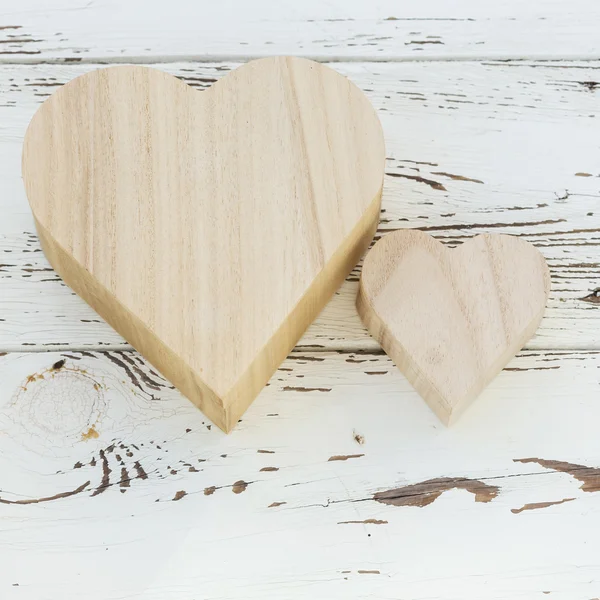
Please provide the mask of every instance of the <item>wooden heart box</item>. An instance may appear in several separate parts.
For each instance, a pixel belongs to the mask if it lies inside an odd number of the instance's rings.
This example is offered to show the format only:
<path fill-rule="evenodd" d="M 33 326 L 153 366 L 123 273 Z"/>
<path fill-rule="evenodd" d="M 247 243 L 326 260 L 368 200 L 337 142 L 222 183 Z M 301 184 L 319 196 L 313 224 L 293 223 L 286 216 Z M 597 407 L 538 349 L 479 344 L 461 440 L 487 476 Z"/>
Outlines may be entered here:
<path fill-rule="evenodd" d="M 550 273 L 544 257 L 533 245 L 516 236 L 481 234 L 450 250 L 422 231 L 401 230 L 387 234 L 375 244 L 364 261 L 357 300 L 357 309 L 367 328 L 445 425 L 453 423 L 534 334 L 543 316 L 550 289 Z"/>
<path fill-rule="evenodd" d="M 169 74 L 145 67 L 121 66 L 94 71 L 73 80 L 54 93 L 34 115 L 24 140 L 23 178 L 43 249 L 59 276 L 224 431 L 230 430 L 357 262 L 374 235 L 378 221 L 385 156 L 382 128 L 369 101 L 350 81 L 325 66 L 300 58 L 267 58 L 245 64 L 201 94 Z"/>

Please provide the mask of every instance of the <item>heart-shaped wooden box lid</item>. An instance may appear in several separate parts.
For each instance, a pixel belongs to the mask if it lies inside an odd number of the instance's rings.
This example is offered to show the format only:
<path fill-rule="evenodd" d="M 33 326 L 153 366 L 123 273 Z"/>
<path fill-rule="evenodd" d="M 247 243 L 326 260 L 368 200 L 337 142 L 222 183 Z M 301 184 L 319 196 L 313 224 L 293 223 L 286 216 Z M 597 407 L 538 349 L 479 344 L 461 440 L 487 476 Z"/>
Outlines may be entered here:
<path fill-rule="evenodd" d="M 375 112 L 362 92 L 346 78 L 322 65 L 300 58 L 270 58 L 249 62 L 201 93 L 168 74 L 146 67 L 120 66 L 90 72 L 61 87 L 35 114 L 26 134 L 23 156 L 23 178 L 44 252 L 61 277 L 222 429 L 229 431 L 358 260 L 374 235 L 378 219 L 385 155 L 382 130 Z"/>
<path fill-rule="evenodd" d="M 449 249 L 427 234 L 417 230 L 401 230 L 387 234 L 377 242 L 364 261 L 357 301 L 357 309 L 364 323 L 383 348 L 444 423 L 449 424 L 455 420 L 534 334 L 543 316 L 550 289 L 550 275 L 545 259 L 535 247 L 522 239 L 507 235 L 480 235 L 453 249 Z"/>

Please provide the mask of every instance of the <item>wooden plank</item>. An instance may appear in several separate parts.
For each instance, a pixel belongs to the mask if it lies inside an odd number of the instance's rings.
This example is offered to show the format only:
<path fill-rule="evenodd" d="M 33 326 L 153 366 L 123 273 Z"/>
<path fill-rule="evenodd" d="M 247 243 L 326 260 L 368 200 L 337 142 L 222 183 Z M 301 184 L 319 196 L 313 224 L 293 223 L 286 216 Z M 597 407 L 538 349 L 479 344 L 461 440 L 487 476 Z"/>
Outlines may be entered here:
<path fill-rule="evenodd" d="M 304 598 L 318 589 L 319 597 L 394 597 L 460 599 L 523 597 L 592 598 L 598 591 L 600 539 L 600 450 L 597 440 L 600 353 L 551 351 L 524 353 L 515 359 L 453 427 L 445 429 L 384 354 L 300 353 L 286 361 L 231 435 L 223 435 L 133 352 L 78 352 L 9 354 L 0 358 L 0 561 L 0 587 L 3 597 L 28 599 L 85 597 L 94 600 L 139 596 L 188 600 L 199 597 L 254 598 Z"/>
<path fill-rule="evenodd" d="M 554 57 L 599 56 L 598 33 L 600 27 L 600 6 L 588 0 L 538 0 L 528 3 L 517 0 L 494 2 L 426 0 L 416 3 L 400 3 L 390 0 L 359 2 L 311 0 L 304 2 L 258 0 L 251 3 L 235 0 L 207 4 L 184 0 L 148 4 L 145 0 L 54 0 L 49 4 L 43 0 L 23 0 L 17 4 L 6 3 L 0 8 L 1 42 L 0 58 L 5 62 L 51 60 L 87 61 L 103 58 L 122 60 L 127 57 L 157 59 L 256 56 L 288 54 L 329 58 L 352 57 L 376 60 L 469 57 Z"/>
<path fill-rule="evenodd" d="M 496 232 L 520 235 L 535 244 L 548 260 L 552 278 L 551 294 L 545 320 L 528 348 L 600 348 L 600 305 L 594 291 L 600 284 L 600 212 L 597 207 L 600 194 L 600 128 L 596 84 L 600 63 L 402 63 L 371 65 L 339 62 L 333 66 L 359 84 L 377 108 L 385 130 L 388 157 L 379 236 L 387 231 L 407 227 L 423 229 L 452 246 L 475 234 Z M 125 347 L 124 342 L 56 278 L 40 251 L 20 177 L 21 144 L 26 125 L 38 106 L 57 86 L 90 69 L 93 65 L 4 66 L 0 70 L 0 80 L 5 91 L 0 109 L 3 126 L 0 130 L 0 281 L 0 350 L 34 350 L 73 347 Z M 354 271 L 299 344 L 317 349 L 378 349 L 357 317 L 355 305 L 359 268 Z M 185 63 L 159 66 L 202 90 L 235 65 Z"/>

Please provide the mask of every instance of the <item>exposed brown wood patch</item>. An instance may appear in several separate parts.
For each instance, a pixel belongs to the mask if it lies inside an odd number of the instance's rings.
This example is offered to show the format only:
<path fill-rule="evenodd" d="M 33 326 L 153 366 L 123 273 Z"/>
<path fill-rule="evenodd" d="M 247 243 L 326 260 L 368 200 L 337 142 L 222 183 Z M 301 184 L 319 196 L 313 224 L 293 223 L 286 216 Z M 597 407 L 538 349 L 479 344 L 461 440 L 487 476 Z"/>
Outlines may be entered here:
<path fill-rule="evenodd" d="M 49 367 L 40 371 L 27 376 L 24 383 L 21 387 L 22 391 L 26 392 L 29 385 L 35 382 L 44 380 L 45 381 L 53 379 L 62 370 L 67 371 L 74 374 L 78 374 L 89 377 L 87 370 L 76 367 L 65 367 L 66 360 L 61 359 Z M 24 343 L 23 345 L 32 345 L 30 344 Z"/>
<path fill-rule="evenodd" d="M 214 494 L 214 493 L 216 490 L 217 489 L 216 486 L 209 486 L 204 489 L 204 495 L 208 496 Z"/>
<path fill-rule="evenodd" d="M 0 51 L 0 55 L 30 55 L 41 54 L 41 50 L 29 51 L 21 50 L 19 51 Z"/>
<path fill-rule="evenodd" d="M 123 359 L 124 358 L 123 353 L 119 353 L 121 357 L 114 356 L 108 352 L 105 352 L 105 356 L 112 362 L 123 370 L 133 385 L 141 391 L 144 391 L 137 378 Z"/>
<path fill-rule="evenodd" d="M 185 490 L 181 490 L 176 492 L 172 500 L 173 501 L 178 501 L 180 500 L 187 495 L 187 492 Z"/>
<path fill-rule="evenodd" d="M 511 509 L 512 514 L 518 514 L 524 511 L 534 510 L 546 508 L 551 506 L 558 505 L 575 500 L 575 498 L 568 498 L 557 501 L 546 502 L 534 503 L 529 503 L 517 509 Z"/>
<path fill-rule="evenodd" d="M 522 368 L 514 367 L 506 367 L 502 370 L 511 372 L 528 371 L 554 370 L 559 369 L 560 369 L 560 365 L 555 365 L 557 366 L 539 367 Z"/>
<path fill-rule="evenodd" d="M 349 455 L 335 455 L 331 456 L 328 460 L 328 462 L 337 461 L 345 461 L 349 459 L 355 458 L 359 458 L 364 456 L 364 454 L 353 454 Z"/>
<path fill-rule="evenodd" d="M 129 474 L 126 467 L 122 467 L 121 470 L 121 478 L 119 484 L 121 488 L 126 488 L 130 487 L 130 479 Z"/>
<path fill-rule="evenodd" d="M 590 294 L 580 299 L 583 301 L 588 302 L 594 304 L 600 304 L 600 288 L 596 288 L 598 289 L 593 290 Z"/>
<path fill-rule="evenodd" d="M 375 525 L 386 524 L 389 522 L 386 520 L 382 520 L 370 518 L 371 519 L 359 520 L 354 520 L 338 522 L 338 524 L 373 524 Z"/>
<path fill-rule="evenodd" d="M 437 175 L 449 178 L 453 180 L 458 180 L 462 181 L 478 183 L 479 184 L 483 184 L 484 182 L 480 180 L 463 176 L 445 172 L 432 172 L 433 175 Z"/>
<path fill-rule="evenodd" d="M 268 508 L 277 507 L 288 503 L 284 502 L 272 502 L 268 507 Z"/>
<path fill-rule="evenodd" d="M 439 44 L 443 45 L 444 43 L 443 41 L 439 40 L 412 40 L 404 43 L 406 44 L 404 45 L 418 45 L 435 44 Z"/>
<path fill-rule="evenodd" d="M 260 469 L 261 472 L 274 472 L 279 470 L 279 468 L 271 466 L 267 466 Z"/>
<path fill-rule="evenodd" d="M 94 467 L 100 470 L 100 481 L 91 493 L 92 497 L 99 495 L 112 486 L 119 487 L 123 493 L 137 480 L 148 480 L 149 476 L 139 459 L 136 460 L 134 450 L 139 452 L 140 448 L 134 444 L 128 445 L 122 442 L 114 442 L 99 451 L 91 459 L 81 460 L 74 463 L 72 469 L 76 470 Z M 167 475 L 177 475 L 183 468 L 175 469 L 169 465 L 161 475 L 160 468 L 156 469 L 158 478 L 163 478 Z M 183 459 L 176 462 L 187 467 L 188 472 L 201 472 Z M 120 471 L 120 477 L 113 477 L 113 471 Z M 157 448 L 161 448 L 152 441 L 150 442 Z M 118 464 L 115 468 L 113 461 Z M 131 474 L 133 469 L 136 474 Z M 203 458 L 198 461 L 203 462 Z"/>
<path fill-rule="evenodd" d="M 409 506 L 424 507 L 435 501 L 442 493 L 454 489 L 462 489 L 474 494 L 476 502 L 489 502 L 497 496 L 500 488 L 485 483 L 479 480 L 464 478 L 437 478 L 410 485 L 375 493 L 373 499 L 384 504 L 396 506 Z"/>
<path fill-rule="evenodd" d="M 144 479 L 144 480 L 148 478 L 147 474 L 142 466 L 139 461 L 134 462 L 134 467 L 135 469 L 137 474 L 137 478 Z"/>
<path fill-rule="evenodd" d="M 311 388 L 296 386 L 286 386 L 281 389 L 284 391 L 310 392 L 316 392 L 314 391 L 323 392 L 330 392 L 332 388 L 325 388 L 315 387 Z"/>
<path fill-rule="evenodd" d="M 450 225 L 438 225 L 422 227 L 417 227 L 421 231 L 436 231 L 459 230 L 484 229 L 499 228 L 504 228 L 508 227 L 507 223 L 458 223 Z M 510 223 L 510 227 L 531 227 L 543 225 L 552 225 L 566 222 L 566 219 L 561 218 L 559 219 L 548 219 L 540 221 L 516 222 Z M 571 231 L 571 233 L 578 233 L 575 231 Z"/>
<path fill-rule="evenodd" d="M 51 501 L 76 495 L 82 492 L 92 483 L 88 481 L 74 490 L 58 493 L 48 497 L 23 499 L 19 500 L 7 500 L 0 497 L 0 503 L 5 504 L 21 505 L 34 504 Z"/>
<path fill-rule="evenodd" d="M 92 439 L 95 439 L 99 437 L 99 433 L 97 431 L 94 427 L 95 426 L 91 426 L 87 431 L 82 433 L 81 436 L 82 440 L 85 441 Z"/>
<path fill-rule="evenodd" d="M 545 468 L 560 472 L 567 473 L 577 480 L 582 482 L 580 489 L 586 492 L 595 492 L 600 491 L 600 468 L 589 467 L 582 465 L 570 463 L 562 461 L 548 460 L 536 458 L 525 458 L 523 459 L 514 459 L 514 462 L 525 463 L 535 463 Z"/>
<path fill-rule="evenodd" d="M 94 496 L 103 493 L 110 484 L 110 476 L 111 470 L 109 466 L 105 451 L 100 449 L 99 454 L 102 464 L 102 477 L 100 485 L 96 488 L 92 494 Z"/>
<path fill-rule="evenodd" d="M 358 572 L 358 574 L 380 574 L 380 571 L 378 570 L 370 570 L 360 569 L 356 572 Z"/>
<path fill-rule="evenodd" d="M 233 493 L 238 494 L 244 492 L 247 488 L 249 484 L 249 483 L 242 480 L 238 480 L 232 485 L 232 489 Z"/>
<path fill-rule="evenodd" d="M 420 176 L 397 173 L 386 172 L 385 175 L 398 178 L 403 178 L 426 184 L 433 189 L 443 191 L 447 191 L 445 187 L 440 183 L 436 181 L 429 179 L 424 178 Z"/>

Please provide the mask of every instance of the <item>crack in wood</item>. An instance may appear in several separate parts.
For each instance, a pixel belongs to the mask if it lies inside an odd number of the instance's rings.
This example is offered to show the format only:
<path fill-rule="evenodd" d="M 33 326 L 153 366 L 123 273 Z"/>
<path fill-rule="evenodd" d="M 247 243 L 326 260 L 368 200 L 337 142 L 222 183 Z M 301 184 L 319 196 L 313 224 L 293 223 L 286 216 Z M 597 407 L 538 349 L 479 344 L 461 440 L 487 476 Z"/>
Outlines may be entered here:
<path fill-rule="evenodd" d="M 335 455 L 331 456 L 328 460 L 328 462 L 343 461 L 350 459 L 363 457 L 365 455 L 363 454 L 352 454 L 348 455 Z"/>
<path fill-rule="evenodd" d="M 471 178 L 463 176 L 445 172 L 432 172 L 433 175 L 437 175 L 446 177 L 455 180 L 470 182 L 481 184 L 484 184 L 484 182 L 478 179 Z"/>
<path fill-rule="evenodd" d="M 397 173 L 386 172 L 385 175 L 392 177 L 398 178 L 402 178 L 412 180 L 417 182 L 426 184 L 433 189 L 441 191 L 447 191 L 445 187 L 439 182 L 416 175 L 412 175 Z"/>

